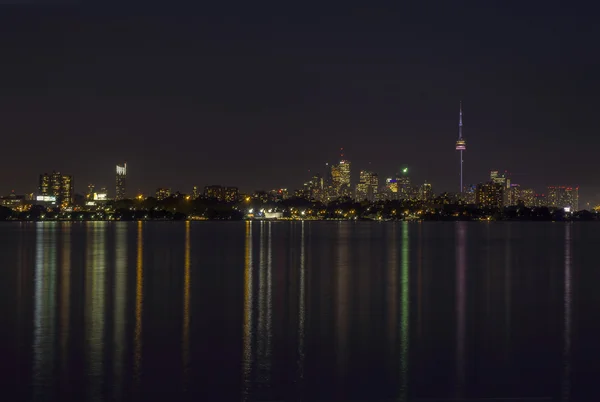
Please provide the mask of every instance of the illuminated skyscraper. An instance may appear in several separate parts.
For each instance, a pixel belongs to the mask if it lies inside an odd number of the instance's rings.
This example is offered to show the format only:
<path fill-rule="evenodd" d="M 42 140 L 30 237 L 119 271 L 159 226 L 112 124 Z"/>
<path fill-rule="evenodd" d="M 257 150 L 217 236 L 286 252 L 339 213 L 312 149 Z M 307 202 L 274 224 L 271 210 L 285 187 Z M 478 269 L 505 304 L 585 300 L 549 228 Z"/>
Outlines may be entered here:
<path fill-rule="evenodd" d="M 534 190 L 532 189 L 520 189 L 519 194 L 519 199 L 523 202 L 526 207 L 530 208 L 535 206 L 536 202 L 536 194 Z"/>
<path fill-rule="evenodd" d="M 428 183 L 423 183 L 425 184 L 422 184 L 419 190 L 419 199 L 422 201 L 427 201 L 433 198 L 433 194 L 432 185 Z"/>
<path fill-rule="evenodd" d="M 460 152 L 460 193 L 464 192 L 463 185 L 463 153 L 466 149 L 466 142 L 463 137 L 462 132 L 463 123 L 462 122 L 462 102 L 460 102 L 459 115 L 459 131 L 458 138 L 455 149 Z"/>
<path fill-rule="evenodd" d="M 579 206 L 578 187 L 551 186 L 548 187 L 547 206 L 555 208 L 567 208 L 573 211 L 579 211 Z"/>
<path fill-rule="evenodd" d="M 408 167 L 404 166 L 401 170 L 396 176 L 397 190 L 397 199 L 410 199 L 413 195 L 413 190 L 411 184 L 410 178 L 408 175 Z"/>
<path fill-rule="evenodd" d="M 192 199 L 198 199 L 200 195 L 199 190 L 197 186 L 193 186 L 192 193 Z"/>
<path fill-rule="evenodd" d="M 51 177 L 49 174 L 45 173 L 40 175 L 39 182 L 39 187 L 38 191 L 40 196 L 48 196 L 52 195 L 51 187 L 50 183 L 51 181 Z"/>
<path fill-rule="evenodd" d="M 126 188 L 127 166 L 126 162 L 122 166 L 118 165 L 116 167 L 116 193 L 115 200 L 121 200 L 126 198 Z"/>
<path fill-rule="evenodd" d="M 53 202 L 62 207 L 67 207 L 73 204 L 74 185 L 73 176 L 69 175 L 63 175 L 59 172 L 54 171 L 51 175 L 46 173 L 40 175 L 39 182 L 38 196 L 44 197 L 47 202 L 51 199 L 46 197 L 52 197 Z"/>
<path fill-rule="evenodd" d="M 59 195 L 58 200 L 61 206 L 65 207 L 69 206 L 73 204 L 74 189 L 74 185 L 73 176 L 69 175 L 62 175 L 61 179 L 60 193 L 60 197 Z"/>
<path fill-rule="evenodd" d="M 342 154 L 341 153 L 342 160 L 340 160 L 339 164 L 331 166 L 331 171 L 332 185 L 333 191 L 336 197 L 351 196 L 351 183 L 350 176 L 351 178 L 350 162 L 344 159 L 343 148 L 341 148 Z"/>
<path fill-rule="evenodd" d="M 478 207 L 483 208 L 496 208 L 501 209 L 504 205 L 504 201 L 503 197 L 505 192 L 503 186 L 500 184 L 489 181 L 489 182 L 477 185 L 476 198 L 476 203 Z"/>
<path fill-rule="evenodd" d="M 377 174 L 369 171 L 364 170 L 360 172 L 359 181 L 356 187 L 356 197 L 357 201 L 362 201 L 366 200 L 373 201 L 376 199 L 378 192 L 378 178 Z"/>

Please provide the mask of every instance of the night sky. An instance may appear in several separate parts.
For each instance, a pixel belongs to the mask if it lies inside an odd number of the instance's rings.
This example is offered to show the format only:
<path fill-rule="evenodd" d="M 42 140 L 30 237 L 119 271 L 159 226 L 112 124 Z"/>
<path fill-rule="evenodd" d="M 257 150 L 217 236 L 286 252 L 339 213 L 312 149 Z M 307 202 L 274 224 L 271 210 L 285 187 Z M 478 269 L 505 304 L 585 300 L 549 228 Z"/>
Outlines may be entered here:
<path fill-rule="evenodd" d="M 181 9 L 142 7 L 135 9 L 29 6 L 0 8 L 0 129 L 2 144 L 0 194 L 36 192 L 38 174 L 55 170 L 75 175 L 76 191 L 82 193 L 89 182 L 114 190 L 114 168 L 117 162 L 128 161 L 128 195 L 167 187 L 189 193 L 193 185 L 236 185 L 246 191 L 280 187 L 297 188 L 314 172 L 323 172 L 324 164 L 339 159 L 339 147 L 344 147 L 356 179 L 361 168 L 369 168 L 384 177 L 408 164 L 414 183 L 431 182 L 435 191 L 458 191 L 459 156 L 454 149 L 457 133 L 459 100 L 464 104 L 465 183 L 486 181 L 490 169 L 509 170 L 514 182 L 541 190 L 547 185 L 580 185 L 582 201 L 600 201 L 599 110 L 600 28 L 598 6 L 554 1 L 443 1 L 338 2 L 312 8 L 298 1 L 266 6 L 261 2 L 213 2 L 225 4 Z"/>

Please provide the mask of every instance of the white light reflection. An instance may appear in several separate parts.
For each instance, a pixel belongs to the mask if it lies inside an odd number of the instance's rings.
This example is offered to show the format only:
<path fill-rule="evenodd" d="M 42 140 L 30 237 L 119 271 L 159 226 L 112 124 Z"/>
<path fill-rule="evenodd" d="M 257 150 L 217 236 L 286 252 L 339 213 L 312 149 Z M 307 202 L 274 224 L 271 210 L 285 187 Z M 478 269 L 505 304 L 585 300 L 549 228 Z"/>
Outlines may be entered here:
<path fill-rule="evenodd" d="M 571 239 L 572 224 L 566 222 L 565 227 L 565 248 L 564 271 L 564 327 L 563 366 L 562 401 L 569 401 L 571 394 L 571 338 L 572 292 L 572 237 Z"/>
<path fill-rule="evenodd" d="M 55 223 L 36 223 L 36 260 L 34 276 L 34 308 L 33 361 L 32 383 L 33 387 L 33 399 L 38 400 L 48 396 L 54 377 L 55 355 L 54 344 L 55 346 L 56 324 L 55 314 L 56 308 L 56 250 Z"/>
<path fill-rule="evenodd" d="M 87 222 L 87 236 L 88 241 L 86 249 L 88 253 L 87 265 L 85 277 L 86 289 L 86 299 L 85 318 L 87 353 L 87 365 L 88 371 L 90 400 L 102 400 L 104 364 L 104 337 L 105 315 L 105 287 L 106 265 L 105 255 L 106 251 L 105 243 L 106 229 L 107 222 Z"/>
<path fill-rule="evenodd" d="M 261 222 L 261 247 L 260 256 L 258 292 L 259 292 L 258 299 L 257 358 L 258 372 L 257 384 L 262 388 L 269 388 L 271 384 L 272 327 L 272 296 L 271 292 L 272 284 L 272 278 L 271 274 L 272 264 L 272 239 L 271 234 L 272 222 L 265 223 Z M 264 245 L 264 236 L 263 231 L 266 224 L 267 228 L 266 232 L 267 242 L 267 246 Z"/>
<path fill-rule="evenodd" d="M 71 223 L 63 223 L 61 233 L 61 262 L 61 287 L 60 296 L 61 316 L 60 320 L 61 346 L 61 364 L 63 373 L 65 377 L 68 369 L 68 356 L 69 342 L 70 320 L 70 286 L 71 264 Z"/>

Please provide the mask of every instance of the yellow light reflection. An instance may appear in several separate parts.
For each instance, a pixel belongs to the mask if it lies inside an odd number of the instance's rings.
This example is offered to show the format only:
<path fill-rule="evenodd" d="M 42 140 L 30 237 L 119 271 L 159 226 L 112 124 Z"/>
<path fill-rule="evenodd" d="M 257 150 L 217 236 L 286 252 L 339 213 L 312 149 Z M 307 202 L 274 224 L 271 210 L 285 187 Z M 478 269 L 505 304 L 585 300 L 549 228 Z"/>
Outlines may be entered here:
<path fill-rule="evenodd" d="M 183 304 L 183 327 L 182 332 L 183 336 L 182 343 L 183 382 L 184 384 L 184 390 L 186 390 L 188 381 L 190 357 L 190 344 L 189 340 L 190 334 L 190 285 L 191 275 L 190 271 L 191 265 L 191 254 L 190 221 L 186 221 L 185 230 L 185 240 L 184 263 L 184 281 Z"/>
<path fill-rule="evenodd" d="M 272 226 L 272 222 L 265 223 L 261 221 L 261 243 L 258 288 L 258 318 L 257 339 L 258 377 L 261 387 L 270 387 L 271 375 L 272 333 L 272 297 L 271 290 L 272 278 L 271 274 L 272 256 L 272 248 L 271 250 L 272 239 L 271 232 Z M 265 248 L 265 236 L 267 244 Z"/>
<path fill-rule="evenodd" d="M 128 223 L 117 223 L 115 226 L 116 229 L 115 242 L 114 305 L 114 327 L 113 331 L 114 346 L 113 353 L 114 375 L 114 382 L 115 400 L 122 400 L 121 395 L 123 383 L 124 369 L 124 363 L 126 336 L 126 314 L 127 292 L 127 248 L 128 242 L 127 235 Z"/>
<path fill-rule="evenodd" d="M 134 351 L 134 378 L 139 385 L 141 373 L 142 336 L 142 325 L 143 303 L 143 221 L 138 221 L 137 236 L 137 250 L 136 273 L 136 288 L 135 311 Z"/>
<path fill-rule="evenodd" d="M 62 243 L 61 254 L 62 265 L 61 270 L 61 295 L 60 299 L 61 311 L 61 335 L 62 367 L 65 372 L 68 365 L 69 322 L 70 320 L 70 285 L 71 263 L 70 255 L 71 253 L 71 223 L 64 223 L 62 226 L 62 236 L 61 243 Z"/>
<path fill-rule="evenodd" d="M 249 397 L 252 380 L 251 378 L 252 360 L 252 349 L 253 333 L 252 329 L 253 313 L 252 307 L 253 305 L 253 293 L 252 250 L 252 221 L 246 221 L 245 253 L 244 274 L 244 311 L 243 334 L 243 398 L 245 400 Z"/>
<path fill-rule="evenodd" d="M 409 351 L 410 333 L 409 329 L 410 319 L 410 288 L 409 255 L 410 251 L 409 246 L 409 222 L 402 222 L 402 238 L 401 261 L 401 315 L 400 319 L 401 369 L 400 401 L 408 401 L 408 382 L 409 360 Z"/>
<path fill-rule="evenodd" d="M 56 322 L 55 318 L 56 310 L 56 251 L 55 223 L 36 223 L 36 259 L 34 277 L 34 311 L 33 322 L 34 326 L 33 341 L 33 364 L 32 379 L 34 399 L 42 399 L 46 394 L 46 386 L 53 381 L 55 362 L 55 348 Z"/>

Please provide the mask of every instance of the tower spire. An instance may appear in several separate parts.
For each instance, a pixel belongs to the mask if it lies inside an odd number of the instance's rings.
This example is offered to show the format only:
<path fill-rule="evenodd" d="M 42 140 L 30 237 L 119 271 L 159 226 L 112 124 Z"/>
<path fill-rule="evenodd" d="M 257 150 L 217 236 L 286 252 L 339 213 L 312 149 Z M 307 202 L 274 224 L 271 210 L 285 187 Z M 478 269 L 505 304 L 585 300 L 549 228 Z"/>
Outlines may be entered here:
<path fill-rule="evenodd" d="M 463 139 L 462 138 L 462 125 L 463 127 L 462 118 L 462 101 L 460 101 L 459 106 L 459 140 Z"/>
<path fill-rule="evenodd" d="M 463 153 L 466 149 L 466 142 L 463 138 L 462 131 L 463 126 L 462 115 L 463 115 L 462 110 L 462 101 L 460 101 L 459 106 L 459 131 L 458 140 L 456 141 L 456 145 L 455 149 L 460 152 L 460 193 L 464 192 L 463 181 Z"/>

